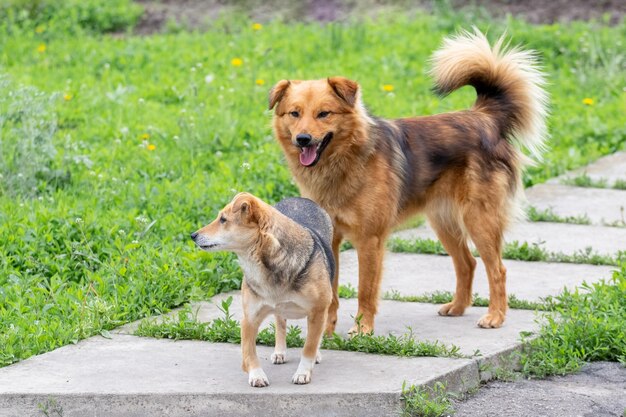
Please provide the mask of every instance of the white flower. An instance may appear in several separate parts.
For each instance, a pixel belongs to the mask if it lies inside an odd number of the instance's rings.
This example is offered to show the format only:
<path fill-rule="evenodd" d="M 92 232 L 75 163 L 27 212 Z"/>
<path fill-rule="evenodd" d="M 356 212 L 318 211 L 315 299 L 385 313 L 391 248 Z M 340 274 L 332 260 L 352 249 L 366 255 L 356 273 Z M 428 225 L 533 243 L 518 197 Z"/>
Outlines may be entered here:
<path fill-rule="evenodd" d="M 251 166 L 248 162 L 243 162 L 241 166 L 243 169 L 248 170 L 252 167 Z"/>
<path fill-rule="evenodd" d="M 75 221 L 77 224 L 81 224 L 83 222 L 82 218 L 78 217 L 75 219 Z"/>
<path fill-rule="evenodd" d="M 139 97 L 138 102 L 140 105 L 145 103 L 145 100 L 143 98 L 140 98 Z"/>
<path fill-rule="evenodd" d="M 214 80 L 214 75 L 212 74 L 207 74 L 205 77 L 205 82 L 208 84 L 212 83 Z"/>

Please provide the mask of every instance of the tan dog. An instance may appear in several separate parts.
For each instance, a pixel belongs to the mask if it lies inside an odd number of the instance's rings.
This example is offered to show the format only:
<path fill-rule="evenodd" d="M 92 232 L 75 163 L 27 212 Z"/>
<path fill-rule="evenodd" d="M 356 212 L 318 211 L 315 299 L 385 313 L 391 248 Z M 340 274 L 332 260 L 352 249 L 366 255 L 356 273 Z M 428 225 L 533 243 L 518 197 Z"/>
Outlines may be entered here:
<path fill-rule="evenodd" d="M 245 276 L 242 285 L 243 310 L 244 314 L 241 325 L 242 369 L 249 374 L 250 386 L 264 387 L 270 384 L 260 364 L 256 352 L 256 339 L 260 325 L 269 314 L 274 314 L 276 321 L 276 344 L 271 359 L 274 364 L 283 364 L 286 360 L 286 319 L 296 319 L 307 317 L 307 336 L 298 368 L 291 381 L 296 384 L 310 383 L 313 366 L 320 361 L 319 347 L 332 295 L 331 281 L 334 275 L 335 265 L 330 247 L 332 236 L 332 223 L 327 213 L 310 200 L 301 198 L 285 199 L 273 207 L 248 193 L 240 193 L 219 214 L 216 220 L 191 235 L 197 246 L 208 251 L 233 251 L 238 257 Z"/>
<path fill-rule="evenodd" d="M 383 120 L 368 113 L 362 104 L 359 84 L 343 77 L 306 81 L 279 81 L 270 92 L 269 107 L 275 109 L 273 127 L 302 195 L 320 204 L 331 216 L 334 226 L 333 251 L 337 261 L 340 242 L 345 238 L 352 242 L 358 253 L 359 276 L 358 297 L 361 329 L 354 327 L 351 331 L 373 331 L 381 280 L 385 242 L 392 228 L 418 212 L 424 212 L 453 261 L 457 280 L 455 298 L 439 310 L 440 315 L 459 316 L 471 305 L 472 283 L 476 262 L 467 246 L 468 238 L 474 242 L 486 267 L 490 291 L 489 311 L 478 322 L 479 327 L 496 328 L 503 324 L 507 308 L 506 271 L 501 258 L 503 233 L 511 218 L 519 212 L 517 202 L 524 192 L 520 180 L 525 157 L 515 144 L 522 144 L 538 157 L 545 135 L 546 93 L 542 90 L 543 76 L 536 68 L 534 54 L 516 49 L 506 51 L 501 38 L 492 49 L 483 34 L 476 30 L 445 41 L 443 48 L 434 54 L 432 72 L 437 93 L 444 95 L 466 85 L 472 85 L 477 91 L 477 100 L 470 110 L 413 118 Z M 336 321 L 338 303 L 337 292 L 338 279 L 334 279 L 334 300 L 329 311 L 327 333 L 333 333 Z"/>

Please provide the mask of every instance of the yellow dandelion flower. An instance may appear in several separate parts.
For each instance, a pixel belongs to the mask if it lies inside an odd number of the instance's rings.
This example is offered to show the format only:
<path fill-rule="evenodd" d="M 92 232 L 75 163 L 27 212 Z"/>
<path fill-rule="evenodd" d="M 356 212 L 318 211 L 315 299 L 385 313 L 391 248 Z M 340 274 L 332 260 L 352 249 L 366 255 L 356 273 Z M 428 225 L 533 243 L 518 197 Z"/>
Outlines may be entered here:
<path fill-rule="evenodd" d="M 266 82 L 262 79 L 256 79 L 255 83 L 257 84 L 255 85 L 263 86 L 265 83 Z"/>
<path fill-rule="evenodd" d="M 46 52 L 47 48 L 45 44 L 41 44 L 37 47 L 37 51 L 40 53 L 42 53 Z"/>
<path fill-rule="evenodd" d="M 394 90 L 394 86 L 390 84 L 386 84 L 382 87 L 384 91 L 388 92 L 392 92 Z"/>
<path fill-rule="evenodd" d="M 150 138 L 150 134 L 148 133 L 144 133 L 140 136 L 141 140 L 148 140 Z"/>
<path fill-rule="evenodd" d="M 45 26 L 43 25 L 38 25 L 35 29 L 35 33 L 40 34 L 44 32 L 45 30 Z"/>
<path fill-rule="evenodd" d="M 582 101 L 583 104 L 590 106 L 594 104 L 594 100 L 591 98 L 587 98 L 589 97 L 585 98 Z"/>
<path fill-rule="evenodd" d="M 64 94 L 63 98 L 65 101 L 69 101 L 72 100 L 73 96 L 73 95 L 69 93 L 65 93 L 67 94 Z"/>
<path fill-rule="evenodd" d="M 252 28 L 253 30 L 257 31 L 262 29 L 263 27 L 263 25 L 259 23 L 253 23 Z"/>
<path fill-rule="evenodd" d="M 154 151 L 156 148 L 157 147 L 153 144 L 149 144 L 147 147 L 148 150 L 150 151 Z"/>
<path fill-rule="evenodd" d="M 231 65 L 236 66 L 234 67 L 239 67 L 243 65 L 243 60 L 240 58 L 233 58 L 231 61 Z"/>

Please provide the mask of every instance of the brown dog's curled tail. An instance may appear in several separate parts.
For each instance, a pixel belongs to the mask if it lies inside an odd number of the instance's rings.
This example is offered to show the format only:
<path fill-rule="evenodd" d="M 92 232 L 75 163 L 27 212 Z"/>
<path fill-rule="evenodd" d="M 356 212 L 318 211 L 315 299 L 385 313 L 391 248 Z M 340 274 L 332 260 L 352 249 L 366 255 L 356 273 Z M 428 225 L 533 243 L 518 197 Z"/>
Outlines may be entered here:
<path fill-rule="evenodd" d="M 433 54 L 432 61 L 433 65 L 431 73 L 435 80 L 435 92 L 445 95 L 465 85 L 471 85 L 476 89 L 477 98 L 473 110 L 491 114 L 503 137 L 525 146 L 536 159 L 540 159 L 547 133 L 545 123 L 548 98 L 543 88 L 545 83 L 544 76 L 538 67 L 535 53 L 506 45 L 502 36 L 492 48 L 484 35 L 475 27 L 473 32 L 463 32 L 457 36 L 445 39 L 442 48 Z"/>

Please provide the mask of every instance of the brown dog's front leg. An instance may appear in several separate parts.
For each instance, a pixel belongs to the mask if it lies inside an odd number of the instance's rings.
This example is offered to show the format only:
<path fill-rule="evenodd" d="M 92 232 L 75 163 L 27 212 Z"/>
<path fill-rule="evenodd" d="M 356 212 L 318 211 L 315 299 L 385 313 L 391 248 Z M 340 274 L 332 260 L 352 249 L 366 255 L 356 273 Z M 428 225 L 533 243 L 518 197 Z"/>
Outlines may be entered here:
<path fill-rule="evenodd" d="M 248 373 L 249 380 L 249 384 L 254 387 L 265 387 L 269 385 L 269 380 L 261 367 L 259 362 L 256 350 L 256 338 L 260 322 L 254 322 L 249 320 L 244 312 L 244 317 L 241 323 L 241 337 L 242 359 L 242 369 Z"/>
<path fill-rule="evenodd" d="M 307 318 L 307 335 L 300 362 L 296 372 L 293 376 L 292 381 L 295 384 L 306 384 L 310 382 L 312 371 L 318 357 L 318 351 L 323 331 L 327 318 L 327 308 L 325 307 L 313 311 Z"/>
<path fill-rule="evenodd" d="M 356 318 L 356 323 L 348 333 L 355 334 L 360 332 L 369 333 L 373 332 L 374 328 L 374 317 L 377 311 L 378 300 L 382 276 L 382 272 L 384 253 L 384 245 L 385 239 L 382 237 L 372 236 L 355 242 L 358 256 L 359 274 L 358 297 L 358 310 Z"/>

